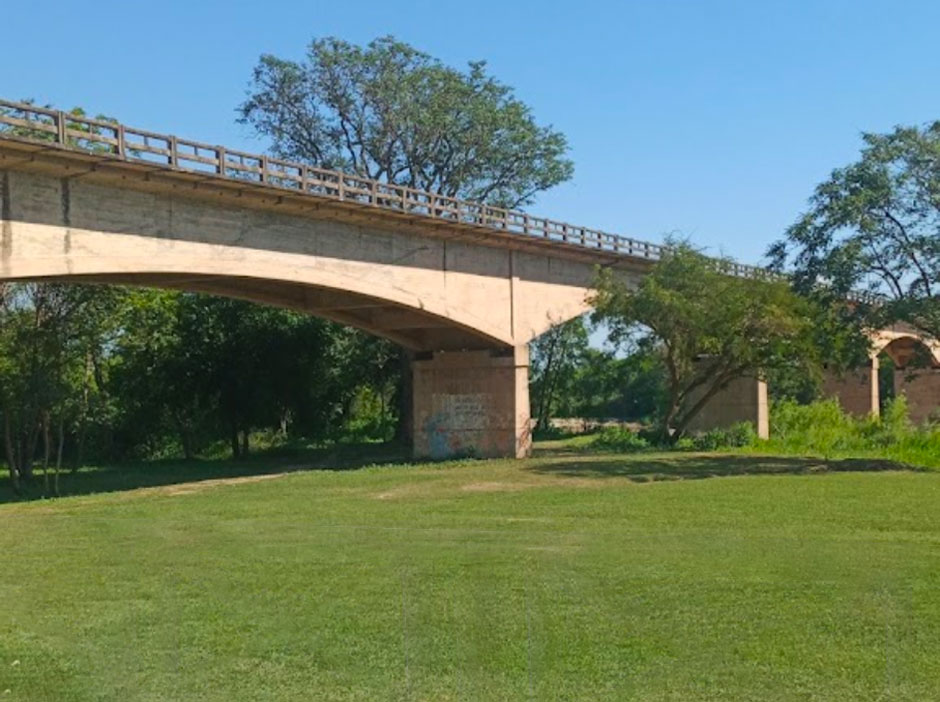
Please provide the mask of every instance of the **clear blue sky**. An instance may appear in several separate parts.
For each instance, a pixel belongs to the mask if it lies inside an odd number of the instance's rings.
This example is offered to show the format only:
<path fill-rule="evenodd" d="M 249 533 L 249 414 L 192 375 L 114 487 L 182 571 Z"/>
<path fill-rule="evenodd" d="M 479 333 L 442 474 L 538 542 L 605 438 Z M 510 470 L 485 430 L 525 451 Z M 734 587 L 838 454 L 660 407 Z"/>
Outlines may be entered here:
<path fill-rule="evenodd" d="M 537 118 L 567 133 L 576 167 L 574 181 L 541 196 L 533 212 L 654 241 L 673 231 L 690 236 L 696 243 L 752 263 L 798 214 L 815 184 L 858 152 L 860 131 L 884 131 L 895 125 L 940 119 L 940 2 L 853 1 L 729 2 L 650 0 L 646 2 L 370 1 L 190 2 L 6 3 L 0 15 L 3 55 L 0 65 L 0 96 L 11 99 L 31 97 L 66 109 L 78 105 L 134 125 L 206 141 L 260 150 L 265 147 L 234 121 L 234 109 L 244 95 L 252 67 L 263 52 L 299 59 L 312 36 L 334 35 L 359 43 L 390 33 L 455 66 L 486 58 L 492 72 L 534 108 Z"/>

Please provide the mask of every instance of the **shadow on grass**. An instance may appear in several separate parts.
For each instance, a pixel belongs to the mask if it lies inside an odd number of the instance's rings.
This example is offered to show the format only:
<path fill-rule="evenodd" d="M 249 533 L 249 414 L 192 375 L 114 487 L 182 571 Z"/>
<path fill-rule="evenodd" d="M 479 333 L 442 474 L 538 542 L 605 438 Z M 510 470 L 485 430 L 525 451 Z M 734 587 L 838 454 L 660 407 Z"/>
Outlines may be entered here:
<path fill-rule="evenodd" d="M 410 452 L 398 444 L 367 444 L 341 444 L 326 448 L 283 451 L 276 450 L 256 453 L 243 460 L 213 459 L 143 461 L 83 468 L 76 472 L 61 471 L 59 481 L 59 497 L 174 485 L 183 483 L 309 470 L 352 470 L 370 465 L 407 462 Z M 44 481 L 41 470 L 37 470 L 32 482 L 20 497 L 13 493 L 5 467 L 0 481 L 0 504 L 17 501 L 25 501 L 43 498 Z"/>
<path fill-rule="evenodd" d="M 917 471 L 922 469 L 891 461 L 875 459 L 842 459 L 828 460 L 819 458 L 767 456 L 735 454 L 690 454 L 686 453 L 619 456 L 560 454 L 545 451 L 543 460 L 536 460 L 527 470 L 544 475 L 603 479 L 615 477 L 626 478 L 639 483 L 674 480 L 703 479 L 717 477 L 752 475 L 805 475 L 844 472 Z"/>

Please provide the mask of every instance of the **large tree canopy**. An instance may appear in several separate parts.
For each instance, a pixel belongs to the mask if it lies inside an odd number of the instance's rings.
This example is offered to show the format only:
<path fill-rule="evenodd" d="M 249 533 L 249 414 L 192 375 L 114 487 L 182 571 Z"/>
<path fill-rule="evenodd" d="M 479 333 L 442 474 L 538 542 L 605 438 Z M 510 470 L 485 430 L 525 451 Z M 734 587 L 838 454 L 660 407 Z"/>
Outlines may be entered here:
<path fill-rule="evenodd" d="M 904 320 L 931 335 L 940 337 L 940 121 L 926 127 L 899 127 L 889 134 L 864 134 L 865 147 L 858 162 L 832 172 L 830 178 L 818 186 L 810 201 L 810 209 L 787 230 L 786 237 L 771 248 L 770 254 L 781 269 L 793 264 L 796 282 L 804 291 L 814 290 L 842 296 L 853 290 L 867 290 L 884 296 L 883 303 L 874 307 L 875 323 Z"/>
<path fill-rule="evenodd" d="M 375 40 L 363 48 L 332 37 L 312 41 L 305 61 L 295 62 L 264 54 L 255 69 L 249 95 L 240 108 L 241 121 L 270 139 L 277 155 L 323 167 L 346 170 L 370 178 L 445 195 L 510 207 L 527 205 L 535 194 L 572 177 L 572 162 L 565 158 L 567 143 L 563 134 L 535 122 L 529 108 L 514 96 L 512 89 L 487 74 L 484 62 L 471 62 L 466 72 L 459 71 L 389 36 Z"/>
<path fill-rule="evenodd" d="M 766 374 L 777 368 L 803 362 L 810 369 L 818 365 L 820 354 L 815 337 L 815 318 L 809 302 L 792 293 L 785 282 L 742 279 L 721 272 L 721 266 L 684 244 L 671 242 L 668 252 L 635 289 L 606 270 L 600 275 L 594 302 L 597 317 L 606 323 L 613 342 L 639 342 L 657 350 L 666 376 L 666 398 L 661 417 L 662 441 L 674 441 L 683 435 L 709 399 L 735 379 L 749 375 Z"/>

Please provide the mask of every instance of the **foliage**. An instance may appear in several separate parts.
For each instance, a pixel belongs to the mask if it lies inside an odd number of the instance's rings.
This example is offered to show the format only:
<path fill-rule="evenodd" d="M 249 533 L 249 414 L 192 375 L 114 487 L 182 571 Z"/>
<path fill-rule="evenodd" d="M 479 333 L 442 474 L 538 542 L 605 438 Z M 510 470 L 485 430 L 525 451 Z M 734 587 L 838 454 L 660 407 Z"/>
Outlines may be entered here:
<path fill-rule="evenodd" d="M 770 414 L 770 441 L 754 442 L 752 448 L 759 451 L 795 455 L 814 455 L 829 459 L 844 457 L 866 457 L 898 461 L 913 465 L 940 468 L 940 425 L 913 426 L 909 419 L 905 395 L 900 396 L 886 403 L 880 417 L 855 417 L 844 413 L 836 400 L 832 399 L 801 405 L 791 401 L 774 402 Z"/>
<path fill-rule="evenodd" d="M 131 404 L 127 414 L 161 420 L 166 430 L 178 434 L 183 453 L 191 458 L 205 440 L 222 432 L 228 437 L 233 457 L 243 457 L 248 451 L 252 429 L 269 427 L 287 434 L 317 437 L 339 434 L 355 412 L 354 401 L 369 387 L 381 408 L 369 408 L 376 430 L 386 419 L 397 367 L 392 361 L 395 353 L 388 344 L 310 316 L 240 301 L 193 294 L 146 291 L 131 296 L 115 355 L 115 383 Z M 146 393 L 140 383 L 154 384 L 152 391 Z M 129 428 L 145 426 L 134 421 Z"/>
<path fill-rule="evenodd" d="M 507 207 L 527 205 L 537 193 L 569 179 L 574 167 L 564 156 L 568 148 L 563 134 L 535 123 L 529 108 L 515 97 L 511 89 L 487 74 L 485 62 L 472 62 L 465 73 L 452 68 L 392 37 L 378 38 L 363 48 L 330 36 L 312 41 L 305 61 L 295 62 L 264 54 L 255 68 L 250 93 L 240 108 L 241 121 L 270 139 L 276 154 L 320 166 L 345 170 L 365 177 L 440 194 Z"/>
<path fill-rule="evenodd" d="M 555 415 L 556 406 L 562 398 L 569 397 L 575 374 L 579 368 L 583 367 L 585 358 L 589 351 L 588 330 L 583 316 L 554 326 L 536 339 L 530 345 L 530 381 L 533 415 L 536 430 L 542 432 L 547 431 L 549 418 Z"/>
<path fill-rule="evenodd" d="M 593 450 L 598 450 L 629 453 L 650 449 L 650 442 L 629 428 L 623 427 L 605 427 L 595 436 L 590 445 Z"/>
<path fill-rule="evenodd" d="M 710 451 L 758 445 L 759 439 L 753 424 L 749 422 L 739 422 L 727 428 L 716 428 L 690 437 L 688 448 L 698 451 Z"/>
<path fill-rule="evenodd" d="M 396 418 L 394 396 L 399 371 L 398 352 L 391 344 L 310 316 L 235 300 L 171 291 L 53 283 L 12 283 L 0 286 L 0 412 L 2 448 L 14 487 L 31 495 L 35 465 L 44 467 L 42 495 L 59 493 L 59 469 L 67 463 L 73 471 L 86 460 L 101 461 L 124 457 L 194 457 L 202 452 L 212 452 L 222 438 L 234 457 L 246 457 L 252 438 L 278 436 L 278 441 L 386 437 Z"/>
<path fill-rule="evenodd" d="M 873 307 L 859 306 L 863 322 L 875 326 L 898 320 L 907 322 L 929 335 L 940 337 L 940 160 L 940 121 L 923 127 L 898 127 L 888 134 L 863 134 L 865 145 L 857 162 L 833 171 L 829 179 L 818 186 L 810 201 L 810 209 L 787 230 L 786 237 L 769 250 L 781 270 L 790 262 L 794 263 L 796 284 L 803 290 L 827 296 L 843 297 L 852 290 L 866 290 L 885 296 L 883 303 Z"/>
<path fill-rule="evenodd" d="M 813 309 L 781 282 L 744 279 L 723 273 L 720 265 L 680 242 L 671 242 L 668 251 L 634 289 L 608 269 L 598 275 L 595 318 L 606 322 L 612 340 L 617 344 L 639 343 L 655 350 L 666 377 L 666 402 L 659 418 L 663 443 L 678 441 L 708 400 L 734 379 L 753 374 L 767 373 L 776 368 L 800 363 L 809 373 L 817 370 L 820 354 L 814 338 Z"/>
<path fill-rule="evenodd" d="M 115 323 L 109 312 L 114 309 L 116 296 L 113 290 L 89 286 L 48 283 L 8 284 L 0 285 L 0 410 L 2 414 L 4 455 L 15 490 L 26 490 L 33 477 L 35 463 L 39 455 L 44 469 L 43 492 L 48 495 L 58 493 L 58 472 L 62 465 L 65 431 L 76 435 L 77 453 L 81 453 L 88 423 L 110 419 L 109 403 L 103 385 L 103 358 Z M 55 476 L 51 485 L 48 471 L 54 465 Z"/>
<path fill-rule="evenodd" d="M 563 391 L 558 393 L 553 410 L 554 416 L 578 417 L 604 419 L 613 418 L 628 421 L 653 421 L 664 401 L 664 372 L 654 349 L 642 346 L 633 349 L 628 355 L 622 355 L 615 349 L 588 348 L 580 356 L 580 361 L 562 386 Z"/>

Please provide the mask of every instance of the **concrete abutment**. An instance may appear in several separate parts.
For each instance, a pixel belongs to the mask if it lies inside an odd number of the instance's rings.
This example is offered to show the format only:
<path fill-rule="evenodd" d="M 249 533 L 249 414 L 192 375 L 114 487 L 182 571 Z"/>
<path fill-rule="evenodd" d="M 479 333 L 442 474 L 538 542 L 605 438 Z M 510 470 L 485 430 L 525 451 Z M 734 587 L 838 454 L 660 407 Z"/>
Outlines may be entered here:
<path fill-rule="evenodd" d="M 757 377 L 741 377 L 733 380 L 725 387 L 714 395 L 690 423 L 689 430 L 693 432 L 702 432 L 718 428 L 726 428 L 741 422 L 751 423 L 760 438 L 765 439 L 769 437 L 769 411 L 767 382 Z"/>
<path fill-rule="evenodd" d="M 439 459 L 467 456 L 482 457 L 524 457 L 529 455 L 531 447 L 531 433 L 528 382 L 528 346 L 521 345 L 504 350 L 482 351 L 449 351 L 424 354 L 415 359 L 413 366 L 413 430 L 415 458 Z"/>
<path fill-rule="evenodd" d="M 827 371 L 824 377 L 821 392 L 824 397 L 836 399 L 845 413 L 862 417 L 869 415 L 878 416 L 880 412 L 879 373 L 879 362 L 877 356 L 870 359 L 868 368 L 842 373 Z"/>

